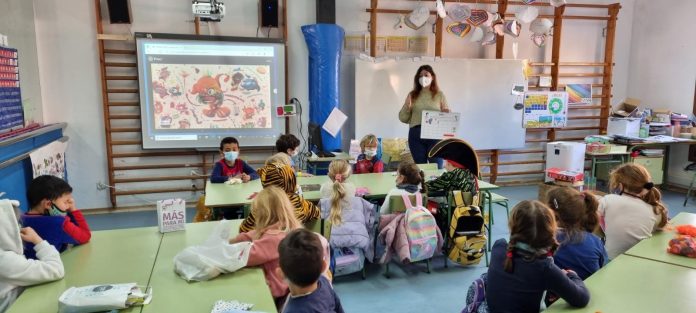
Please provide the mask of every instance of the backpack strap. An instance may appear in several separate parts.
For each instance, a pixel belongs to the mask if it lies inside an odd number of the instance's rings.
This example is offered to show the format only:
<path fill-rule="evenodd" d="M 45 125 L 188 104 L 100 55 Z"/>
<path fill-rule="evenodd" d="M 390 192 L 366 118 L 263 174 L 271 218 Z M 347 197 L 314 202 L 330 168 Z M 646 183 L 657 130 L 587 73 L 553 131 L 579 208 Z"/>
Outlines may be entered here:
<path fill-rule="evenodd" d="M 452 193 L 454 199 L 455 207 L 458 207 L 465 206 L 465 205 L 462 193 L 460 190 L 453 190 Z"/>
<path fill-rule="evenodd" d="M 402 198 L 404 202 L 406 209 L 411 209 L 413 206 L 410 200 L 409 195 L 404 193 L 403 195 L 402 193 Z"/>
<path fill-rule="evenodd" d="M 421 193 L 420 192 L 416 192 L 415 197 L 416 195 L 416 199 L 417 207 L 423 207 L 423 198 Z"/>

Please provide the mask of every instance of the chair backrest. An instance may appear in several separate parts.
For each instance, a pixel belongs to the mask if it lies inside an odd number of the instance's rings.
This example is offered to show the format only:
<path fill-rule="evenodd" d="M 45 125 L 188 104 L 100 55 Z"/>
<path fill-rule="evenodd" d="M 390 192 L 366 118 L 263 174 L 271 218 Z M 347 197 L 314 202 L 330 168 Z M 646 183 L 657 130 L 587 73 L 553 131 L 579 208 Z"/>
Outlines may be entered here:
<path fill-rule="evenodd" d="M 420 170 L 425 171 L 431 171 L 438 170 L 438 164 L 436 163 L 428 163 L 424 164 L 417 164 Z"/>
<path fill-rule="evenodd" d="M 406 206 L 403 199 L 401 195 L 394 195 L 390 197 L 389 206 L 389 211 L 393 213 L 401 213 L 406 211 Z M 415 204 L 416 202 L 416 195 L 409 195 L 409 200 L 410 198 L 411 203 Z M 426 194 L 422 194 L 423 204 L 427 203 L 427 196 Z"/>

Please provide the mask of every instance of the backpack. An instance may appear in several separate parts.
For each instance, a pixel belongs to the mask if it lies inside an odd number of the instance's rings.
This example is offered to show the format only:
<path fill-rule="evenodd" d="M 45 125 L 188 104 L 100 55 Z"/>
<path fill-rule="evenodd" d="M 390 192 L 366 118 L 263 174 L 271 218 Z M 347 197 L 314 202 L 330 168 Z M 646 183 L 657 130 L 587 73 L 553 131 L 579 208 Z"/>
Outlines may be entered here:
<path fill-rule="evenodd" d="M 347 275 L 357 272 L 362 270 L 364 266 L 365 257 L 362 249 L 358 248 L 348 248 L 345 247 L 341 248 L 331 248 L 332 256 L 334 265 L 332 271 L 335 277 Z"/>
<path fill-rule="evenodd" d="M 485 251 L 486 240 L 487 240 L 484 230 L 485 221 L 481 209 L 477 206 L 466 206 L 461 191 L 452 191 L 455 204 L 455 208 L 453 212 L 448 235 L 450 245 L 448 254 L 448 258 L 454 262 L 464 265 L 478 264 Z"/>
<path fill-rule="evenodd" d="M 483 273 L 480 277 L 474 280 L 468 289 L 466 297 L 466 307 L 460 313 L 477 313 L 488 312 L 487 304 L 485 298 L 485 289 L 487 282 L 487 273 Z"/>
<path fill-rule="evenodd" d="M 436 221 L 432 214 L 423 206 L 421 193 L 416 193 L 417 204 L 414 208 L 407 194 L 402 195 L 405 205 L 407 209 L 405 214 L 406 224 L 406 232 L 409 246 L 410 256 L 410 261 L 415 262 L 425 260 L 431 258 L 437 249 L 438 242 L 437 225 Z"/>

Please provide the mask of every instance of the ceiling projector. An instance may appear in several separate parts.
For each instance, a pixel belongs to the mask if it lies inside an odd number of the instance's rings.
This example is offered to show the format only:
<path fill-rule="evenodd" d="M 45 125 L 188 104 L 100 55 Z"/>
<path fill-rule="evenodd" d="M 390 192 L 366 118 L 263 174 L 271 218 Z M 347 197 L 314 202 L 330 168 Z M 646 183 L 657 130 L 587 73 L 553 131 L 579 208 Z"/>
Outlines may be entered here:
<path fill-rule="evenodd" d="M 208 1 L 192 1 L 192 11 L 195 17 L 199 17 L 201 21 L 214 22 L 218 22 L 224 17 L 225 11 L 224 3 L 220 1 L 216 0 L 212 0 Z"/>

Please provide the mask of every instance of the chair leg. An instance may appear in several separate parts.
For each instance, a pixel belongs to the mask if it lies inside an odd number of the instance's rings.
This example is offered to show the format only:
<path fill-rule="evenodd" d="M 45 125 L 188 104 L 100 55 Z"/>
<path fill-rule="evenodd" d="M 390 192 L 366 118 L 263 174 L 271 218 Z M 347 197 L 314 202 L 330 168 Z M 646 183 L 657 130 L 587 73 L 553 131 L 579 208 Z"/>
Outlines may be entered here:
<path fill-rule="evenodd" d="M 696 180 L 696 173 L 695 173 L 692 179 L 689 187 L 686 194 L 683 206 L 686 206 L 687 203 L 690 195 L 693 188 L 694 183 Z"/>
<path fill-rule="evenodd" d="M 365 280 L 366 278 L 366 266 L 363 266 L 363 268 L 361 272 L 361 276 L 362 280 Z"/>
<path fill-rule="evenodd" d="M 385 278 L 389 279 L 390 278 L 389 269 L 389 263 L 390 262 L 386 263 L 385 268 L 385 272 L 384 274 Z"/>
<path fill-rule="evenodd" d="M 431 273 L 430 260 L 432 259 L 427 259 L 426 262 L 426 271 L 429 275 Z"/>
<path fill-rule="evenodd" d="M 484 250 L 486 265 L 486 267 L 489 267 L 489 257 L 488 246 L 486 246 Z"/>

